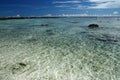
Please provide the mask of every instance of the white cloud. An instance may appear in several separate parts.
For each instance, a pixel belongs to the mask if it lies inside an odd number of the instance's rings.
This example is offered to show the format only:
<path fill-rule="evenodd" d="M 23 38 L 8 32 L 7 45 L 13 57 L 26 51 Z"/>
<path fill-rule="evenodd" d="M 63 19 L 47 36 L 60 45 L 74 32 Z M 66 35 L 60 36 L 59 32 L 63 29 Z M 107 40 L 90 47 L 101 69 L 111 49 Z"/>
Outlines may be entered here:
<path fill-rule="evenodd" d="M 43 16 L 51 17 L 53 15 L 51 14 L 47 14 Z"/>
<path fill-rule="evenodd" d="M 63 14 L 59 16 L 69 16 L 73 17 L 82 16 L 88 16 L 88 14 L 85 13 L 81 14 Z"/>
<path fill-rule="evenodd" d="M 116 0 L 89 0 L 89 2 L 114 2 Z"/>
<path fill-rule="evenodd" d="M 63 3 L 61 4 L 70 3 L 81 3 L 81 1 L 76 0 L 74 1 L 56 1 L 52 3 L 54 4 L 58 4 Z"/>
<path fill-rule="evenodd" d="M 86 6 L 85 6 L 78 4 L 80 5 L 73 6 L 75 7 L 70 7 L 70 9 L 84 9 L 88 7 Z"/>
<path fill-rule="evenodd" d="M 16 17 L 20 17 L 20 14 L 17 14 Z"/>
<path fill-rule="evenodd" d="M 58 6 L 54 6 L 56 7 L 63 8 L 68 7 L 70 6 L 64 5 L 56 5 Z"/>
<path fill-rule="evenodd" d="M 67 7 L 71 9 L 107 9 L 107 8 L 120 8 L 120 0 L 87 0 L 87 1 L 81 1 L 81 0 L 54 1 L 53 4 L 57 5 L 55 7 L 64 8 L 64 7 Z M 89 5 L 82 4 L 83 2 L 87 2 Z M 68 4 L 73 4 L 73 5 L 68 5 Z M 61 5 L 58 5 L 58 4 L 61 4 Z M 67 5 L 66 4 L 67 4 Z M 68 6 L 69 6 L 69 7 Z"/>
<path fill-rule="evenodd" d="M 118 11 L 114 11 L 113 14 L 116 15 L 120 13 Z"/>
<path fill-rule="evenodd" d="M 95 4 L 88 7 L 89 8 L 120 8 L 120 0 L 89 0 L 89 2 L 94 3 L 95 3 Z"/>

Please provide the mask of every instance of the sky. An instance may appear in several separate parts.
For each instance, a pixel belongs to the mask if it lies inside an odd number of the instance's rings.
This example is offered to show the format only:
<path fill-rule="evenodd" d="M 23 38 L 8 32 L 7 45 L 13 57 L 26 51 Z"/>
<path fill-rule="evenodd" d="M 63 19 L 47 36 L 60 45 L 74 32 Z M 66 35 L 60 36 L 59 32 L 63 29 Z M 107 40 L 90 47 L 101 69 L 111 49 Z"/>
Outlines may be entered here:
<path fill-rule="evenodd" d="M 70 15 L 70 14 L 74 15 L 78 14 L 85 15 L 120 15 L 120 0 L 0 0 L 0 17 L 13 16 L 35 16 L 52 15 L 64 15 L 62 14 Z"/>

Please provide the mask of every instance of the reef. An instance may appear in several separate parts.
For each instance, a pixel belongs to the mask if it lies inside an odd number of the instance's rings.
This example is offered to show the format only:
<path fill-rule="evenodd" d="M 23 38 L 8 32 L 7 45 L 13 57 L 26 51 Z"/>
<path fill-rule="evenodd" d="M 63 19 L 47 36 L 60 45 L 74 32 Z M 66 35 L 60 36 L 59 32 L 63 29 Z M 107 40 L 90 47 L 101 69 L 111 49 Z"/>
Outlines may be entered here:
<path fill-rule="evenodd" d="M 100 26 L 97 24 L 91 24 L 87 26 L 90 28 L 98 28 Z"/>

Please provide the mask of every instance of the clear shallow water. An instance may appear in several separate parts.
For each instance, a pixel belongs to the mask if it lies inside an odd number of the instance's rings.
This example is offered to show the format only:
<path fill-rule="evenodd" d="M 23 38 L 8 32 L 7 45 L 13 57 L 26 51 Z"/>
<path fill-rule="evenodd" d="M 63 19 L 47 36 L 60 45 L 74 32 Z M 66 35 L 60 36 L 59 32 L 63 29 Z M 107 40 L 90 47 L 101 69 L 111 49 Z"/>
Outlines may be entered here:
<path fill-rule="evenodd" d="M 8 20 L 0 21 L 0 80 L 120 80 L 120 21 L 115 18 L 58 18 L 54 19 L 50 18 L 51 19 L 34 19 L 12 20 Z M 101 27 L 94 29 L 89 29 L 87 26 L 92 23 L 96 23 Z M 41 24 L 46 24 L 44 23 L 48 23 L 49 26 L 41 26 Z"/>

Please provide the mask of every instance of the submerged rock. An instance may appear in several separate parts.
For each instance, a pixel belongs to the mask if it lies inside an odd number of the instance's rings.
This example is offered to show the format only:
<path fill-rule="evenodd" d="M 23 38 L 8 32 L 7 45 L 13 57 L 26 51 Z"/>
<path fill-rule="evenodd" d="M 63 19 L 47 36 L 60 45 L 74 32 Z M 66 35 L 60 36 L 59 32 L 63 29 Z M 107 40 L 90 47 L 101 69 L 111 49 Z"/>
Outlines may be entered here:
<path fill-rule="evenodd" d="M 84 32 L 80 32 L 80 34 L 84 34 L 89 32 L 82 31 Z"/>
<path fill-rule="evenodd" d="M 95 38 L 98 39 L 96 40 L 107 42 L 105 41 L 112 42 L 118 42 L 118 37 L 117 37 L 113 35 L 107 34 L 103 34 L 102 37 Z"/>
<path fill-rule="evenodd" d="M 43 24 L 39 25 L 41 26 L 49 26 L 49 24 L 47 23 Z"/>
<path fill-rule="evenodd" d="M 26 66 L 26 64 L 24 63 L 17 63 L 21 66 Z"/>
<path fill-rule="evenodd" d="M 46 32 L 52 32 L 52 30 L 46 30 Z"/>
<path fill-rule="evenodd" d="M 120 21 L 120 18 L 118 18 L 117 21 Z"/>
<path fill-rule="evenodd" d="M 17 63 L 13 65 L 12 65 L 11 69 L 13 74 L 20 73 L 22 73 L 30 68 L 30 65 L 26 64 L 27 63 L 19 62 L 21 63 Z"/>
<path fill-rule="evenodd" d="M 74 22 L 70 22 L 76 24 L 76 23 L 80 23 L 76 21 L 72 21 Z"/>
<path fill-rule="evenodd" d="M 30 42 L 34 42 L 38 40 L 34 38 L 29 39 L 26 41 Z"/>
<path fill-rule="evenodd" d="M 106 38 L 98 38 L 97 40 L 106 42 L 107 41 L 118 42 L 118 40 L 109 38 L 108 39 Z"/>
<path fill-rule="evenodd" d="M 97 24 L 91 24 L 87 26 L 90 28 L 98 28 L 100 26 Z"/>
<path fill-rule="evenodd" d="M 118 36 L 111 34 L 87 34 L 87 37 L 91 40 L 95 40 L 105 42 L 118 42 L 120 38 Z"/>
<path fill-rule="evenodd" d="M 54 32 L 51 30 L 46 30 L 47 35 L 54 35 Z"/>
<path fill-rule="evenodd" d="M 32 36 L 29 36 L 25 38 L 25 41 L 28 42 L 35 42 L 39 40 L 37 38 Z"/>

